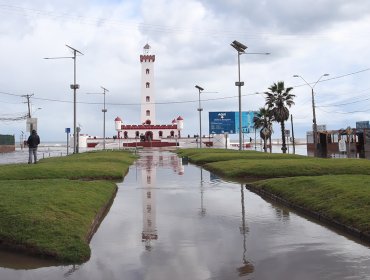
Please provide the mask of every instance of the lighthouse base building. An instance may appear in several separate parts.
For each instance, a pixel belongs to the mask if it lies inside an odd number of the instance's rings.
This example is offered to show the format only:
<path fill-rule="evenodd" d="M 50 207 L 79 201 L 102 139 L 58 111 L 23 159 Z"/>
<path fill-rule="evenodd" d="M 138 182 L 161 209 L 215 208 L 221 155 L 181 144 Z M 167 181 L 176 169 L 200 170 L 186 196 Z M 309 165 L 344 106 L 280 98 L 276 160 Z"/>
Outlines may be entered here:
<path fill-rule="evenodd" d="M 150 47 L 147 43 L 144 47 L 144 54 L 140 55 L 141 71 L 141 124 L 137 125 L 131 124 L 125 124 L 119 116 L 115 120 L 115 127 L 118 139 L 124 139 L 127 141 L 123 141 L 123 146 L 137 146 L 140 141 L 140 146 L 151 147 L 173 146 L 177 145 L 177 139 L 181 137 L 181 132 L 183 128 L 183 119 L 180 115 L 167 124 L 156 124 L 155 112 L 156 110 L 155 106 L 154 75 L 154 69 L 155 55 L 150 55 Z"/>

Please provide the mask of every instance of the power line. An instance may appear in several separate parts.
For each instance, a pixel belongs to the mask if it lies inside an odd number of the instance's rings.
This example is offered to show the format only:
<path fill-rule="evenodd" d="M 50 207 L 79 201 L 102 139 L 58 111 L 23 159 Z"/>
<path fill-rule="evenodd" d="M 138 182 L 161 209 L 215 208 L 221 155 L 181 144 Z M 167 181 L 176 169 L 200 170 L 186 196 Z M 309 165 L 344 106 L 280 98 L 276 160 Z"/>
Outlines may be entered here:
<path fill-rule="evenodd" d="M 370 109 L 362 110 L 358 110 L 349 112 L 345 112 L 331 111 L 327 111 L 320 108 L 318 109 L 326 113 L 333 114 L 333 113 L 338 114 L 344 114 L 344 115 L 356 113 L 360 113 L 369 112 L 370 110 Z"/>
<path fill-rule="evenodd" d="M 0 117 L 0 121 L 18 121 L 23 120 L 28 118 L 28 114 L 25 114 L 25 115 L 17 117 Z"/>
<path fill-rule="evenodd" d="M 178 104 L 191 103 L 198 102 L 198 100 L 186 100 L 184 101 L 165 101 L 159 102 L 147 103 L 145 104 L 163 105 L 174 104 Z M 54 99 L 37 97 L 33 97 L 33 99 L 35 99 L 45 101 L 57 102 L 68 103 L 72 103 L 73 101 Z M 117 106 L 139 106 L 143 103 L 106 103 L 106 105 Z M 213 101 L 229 99 L 237 98 L 238 96 L 234 95 L 236 96 L 230 96 L 214 98 L 202 99 L 202 101 Z M 76 102 L 80 104 L 95 105 L 101 105 L 104 103 L 98 102 L 90 102 L 78 101 Z M 259 93 L 254 93 L 252 94 L 246 94 L 242 95 L 243 97 L 247 96 L 251 96 Z"/>
<path fill-rule="evenodd" d="M 370 100 L 370 98 L 365 98 L 367 99 L 363 99 L 351 102 L 337 104 L 327 105 L 315 106 L 319 108 L 328 107 L 335 107 L 344 106 L 352 104 L 361 102 L 365 101 Z"/>
<path fill-rule="evenodd" d="M 342 75 L 329 78 L 320 80 L 318 83 L 326 82 L 329 81 L 334 80 L 345 77 L 349 76 L 354 75 L 365 72 L 370 70 L 370 68 L 366 68 L 366 69 L 361 70 Z M 307 84 L 298 84 L 300 85 L 293 86 L 293 88 L 298 87 L 307 86 Z"/>
<path fill-rule="evenodd" d="M 23 95 L 20 95 L 6 92 L 0 92 L 0 94 L 8 95 L 12 96 L 23 97 Z"/>
<path fill-rule="evenodd" d="M 369 88 L 365 89 L 364 89 L 357 92 L 358 93 L 366 92 L 366 94 L 362 94 L 357 96 L 352 96 L 357 93 L 356 92 L 352 92 L 348 93 L 348 92 L 341 93 L 339 94 L 351 95 L 351 97 L 347 99 L 344 99 L 343 103 L 326 104 L 319 106 L 315 106 L 318 107 L 330 107 L 343 106 L 364 101 L 369 100 L 370 98 L 367 98 L 369 89 Z M 346 100 L 350 100 L 346 102 L 345 102 Z M 362 98 L 362 97 L 366 97 L 366 98 Z M 363 99 L 360 99 L 361 98 Z"/>
<path fill-rule="evenodd" d="M 345 77 L 365 72 L 370 70 L 370 67 L 365 69 L 361 70 L 342 75 L 337 76 L 319 81 L 320 83 Z M 159 105 L 178 104 L 193 103 L 198 102 L 198 100 L 194 100 L 174 101 L 169 101 L 155 102 L 150 104 Z M 73 103 L 73 101 L 46 98 L 36 97 L 32 97 L 33 99 L 38 100 L 54 102 L 67 103 Z M 212 98 L 201 100 L 206 102 L 209 101 L 213 101 L 231 99 L 239 97 L 233 94 L 233 96 L 229 96 L 214 98 Z M 106 105 L 115 106 L 140 106 L 142 103 L 106 103 Z M 77 101 L 76 103 L 82 104 L 93 105 L 101 105 L 104 103 L 98 102 L 89 102 Z M 264 94 L 264 92 L 255 92 L 257 93 L 243 94 L 241 95 L 242 97 L 255 95 Z M 14 96 L 20 97 L 24 97 L 24 95 L 20 95 L 6 92 L 1 92 L 0 90 L 0 94 L 4 94 Z M 306 86 L 306 84 L 299 85 L 293 86 L 293 88 L 297 87 Z"/>

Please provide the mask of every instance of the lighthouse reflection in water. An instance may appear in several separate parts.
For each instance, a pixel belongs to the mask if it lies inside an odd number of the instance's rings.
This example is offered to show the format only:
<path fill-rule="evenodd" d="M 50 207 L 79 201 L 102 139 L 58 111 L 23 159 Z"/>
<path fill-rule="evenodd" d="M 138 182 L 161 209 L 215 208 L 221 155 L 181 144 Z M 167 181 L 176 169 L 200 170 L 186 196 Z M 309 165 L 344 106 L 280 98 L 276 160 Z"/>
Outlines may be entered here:
<path fill-rule="evenodd" d="M 163 156 L 153 157 L 153 155 L 148 155 L 143 157 L 143 161 L 142 159 L 138 164 L 141 168 L 142 199 L 143 206 L 142 211 L 143 220 L 142 241 L 145 245 L 145 249 L 149 251 L 152 249 L 152 241 L 158 239 L 158 234 L 156 222 L 156 193 L 157 185 L 156 187 L 157 166 L 170 168 L 179 175 L 184 175 L 184 168 L 181 159 L 175 155 L 168 157 L 164 158 Z"/>

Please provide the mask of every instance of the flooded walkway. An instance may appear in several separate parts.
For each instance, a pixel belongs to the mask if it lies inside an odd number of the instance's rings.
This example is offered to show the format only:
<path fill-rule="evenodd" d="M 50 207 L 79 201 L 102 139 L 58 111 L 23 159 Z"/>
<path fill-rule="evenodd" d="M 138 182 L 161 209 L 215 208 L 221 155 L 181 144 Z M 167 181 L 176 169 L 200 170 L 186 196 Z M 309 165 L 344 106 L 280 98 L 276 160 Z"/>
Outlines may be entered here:
<path fill-rule="evenodd" d="M 201 168 L 183 163 L 174 153 L 144 150 L 140 152 L 141 158 L 131 168 L 123 183 L 119 183 L 119 189 L 110 211 L 91 241 L 92 255 L 90 260 L 82 265 L 70 266 L 57 266 L 51 263 L 37 261 L 0 252 L 0 280 L 38 279 L 74 279 L 78 280 L 109 279 L 147 280 L 248 279 L 370 279 L 370 249 L 309 220 L 280 207 L 267 202 L 257 195 L 248 191 L 240 184 L 226 182 Z"/>

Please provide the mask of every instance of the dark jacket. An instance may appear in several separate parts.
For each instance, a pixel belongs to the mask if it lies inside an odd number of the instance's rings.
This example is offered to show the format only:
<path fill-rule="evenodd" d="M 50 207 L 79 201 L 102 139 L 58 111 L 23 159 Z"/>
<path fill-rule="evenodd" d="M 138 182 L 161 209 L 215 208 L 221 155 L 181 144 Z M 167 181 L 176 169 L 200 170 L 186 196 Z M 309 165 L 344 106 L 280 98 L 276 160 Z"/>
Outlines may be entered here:
<path fill-rule="evenodd" d="M 36 132 L 37 131 L 32 131 L 32 133 L 29 137 L 27 141 L 27 143 L 30 149 L 31 148 L 37 148 L 37 147 L 40 143 L 40 139 Z"/>

